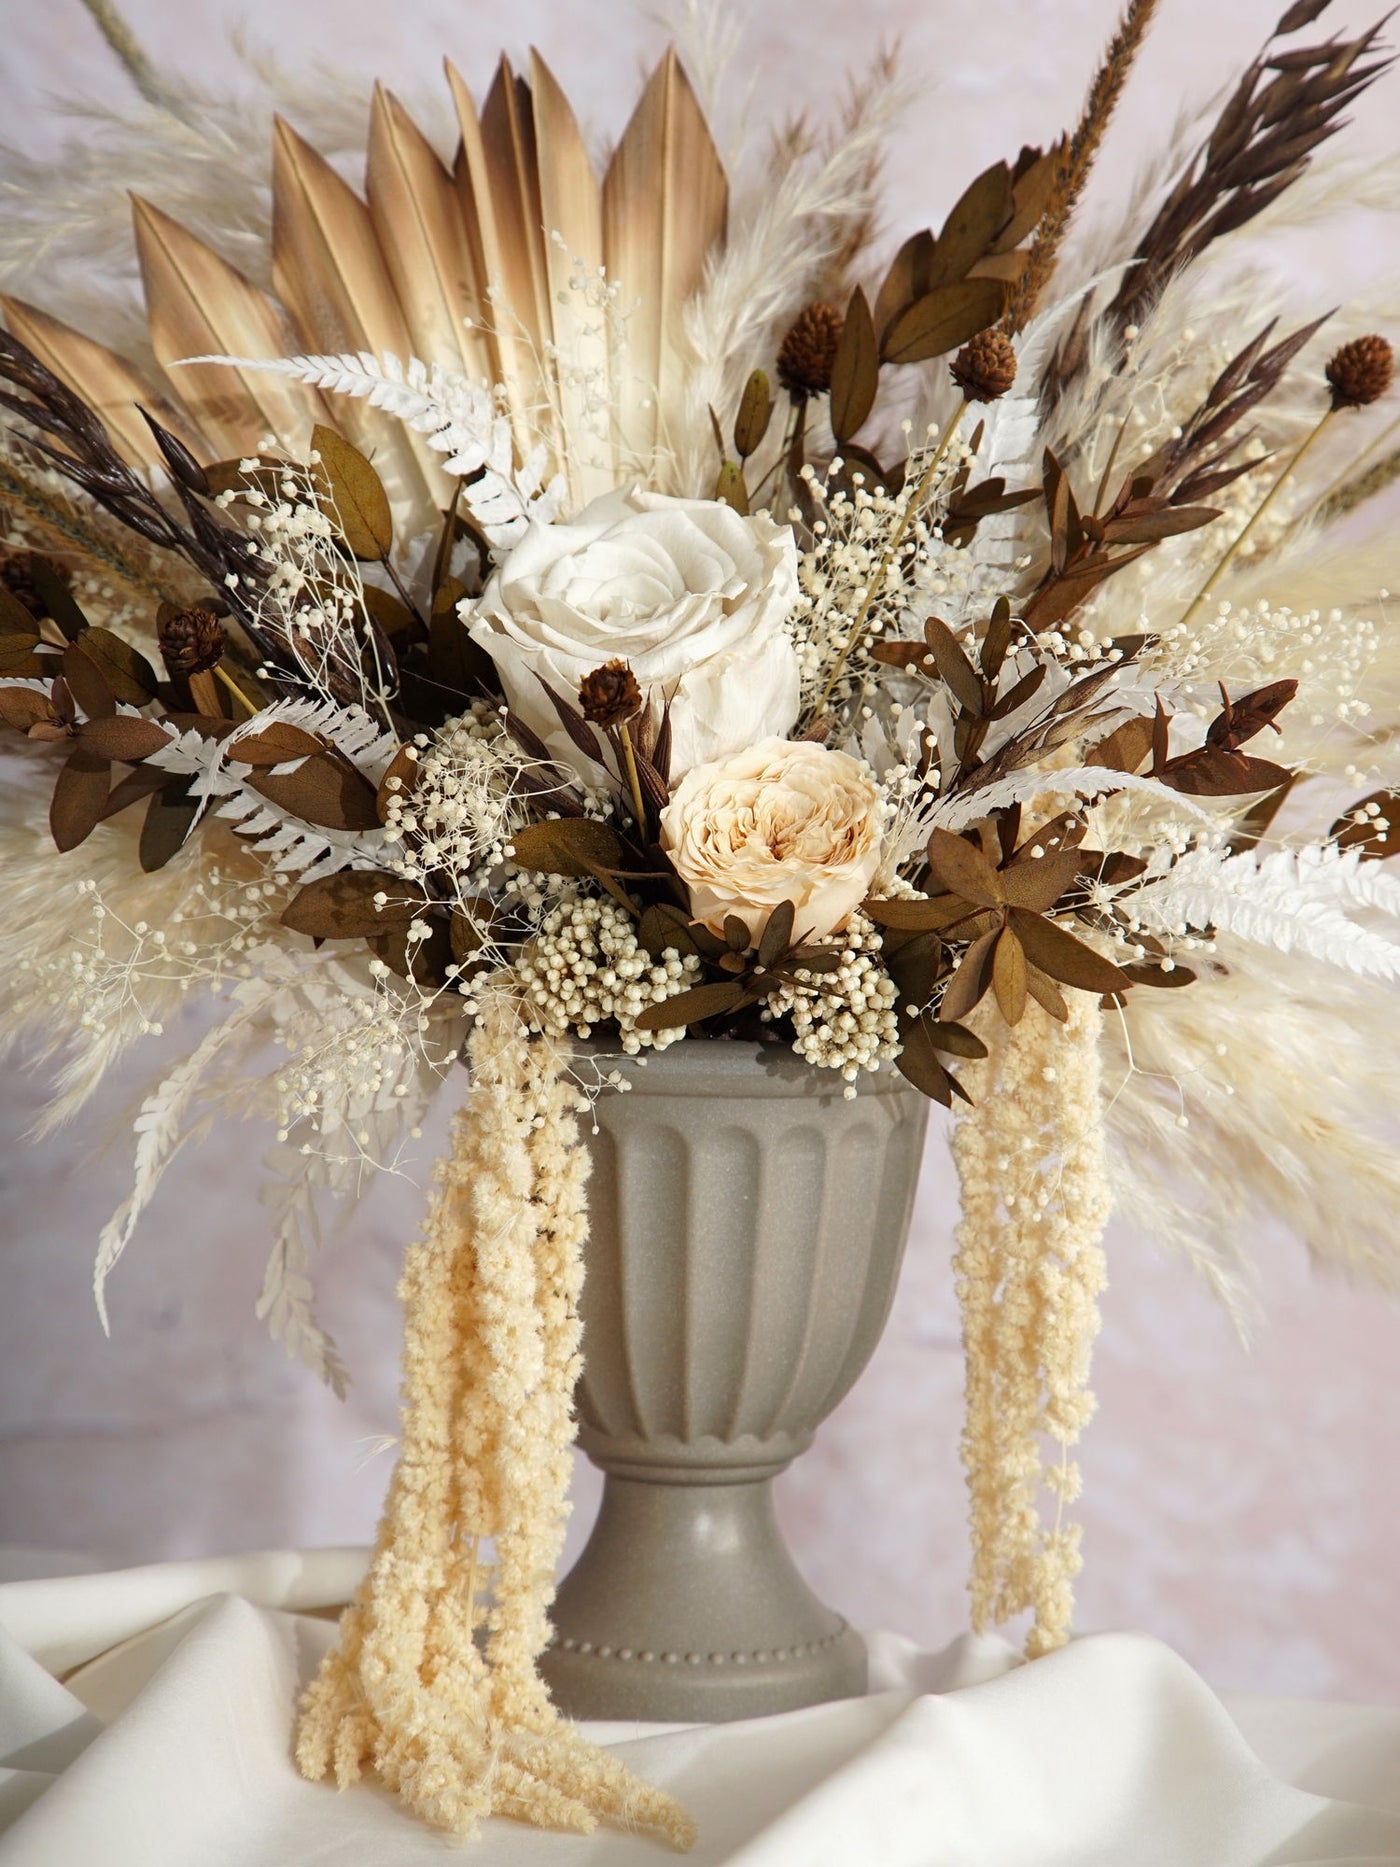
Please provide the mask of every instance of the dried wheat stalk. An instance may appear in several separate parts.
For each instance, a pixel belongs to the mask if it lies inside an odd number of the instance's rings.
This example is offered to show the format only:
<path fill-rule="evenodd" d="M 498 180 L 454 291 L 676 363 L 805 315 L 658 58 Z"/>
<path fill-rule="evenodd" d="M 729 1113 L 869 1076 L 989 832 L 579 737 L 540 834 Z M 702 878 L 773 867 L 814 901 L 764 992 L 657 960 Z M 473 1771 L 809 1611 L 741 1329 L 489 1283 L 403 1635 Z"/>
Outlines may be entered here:
<path fill-rule="evenodd" d="M 1029 259 L 1002 323 L 1009 334 L 1020 332 L 1030 320 L 1057 264 L 1059 251 L 1157 5 L 1157 0 L 1129 0 L 1092 84 L 1079 121 L 1065 151 L 1053 192 L 1031 248 Z"/>

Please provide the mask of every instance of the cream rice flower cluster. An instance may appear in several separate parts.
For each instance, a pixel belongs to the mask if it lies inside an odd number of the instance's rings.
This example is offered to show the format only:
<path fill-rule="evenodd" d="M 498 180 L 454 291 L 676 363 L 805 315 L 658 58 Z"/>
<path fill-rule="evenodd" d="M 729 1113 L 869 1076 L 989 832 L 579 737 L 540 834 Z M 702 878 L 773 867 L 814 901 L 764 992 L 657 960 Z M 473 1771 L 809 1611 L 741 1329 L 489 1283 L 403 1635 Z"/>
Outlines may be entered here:
<path fill-rule="evenodd" d="M 854 1099 L 857 1092 L 853 1086 L 860 1071 L 872 1072 L 898 1055 L 897 987 L 878 961 L 883 942 L 878 928 L 859 911 L 853 915 L 841 940 L 840 965 L 834 973 L 817 975 L 799 972 L 796 981 L 772 996 L 761 1015 L 766 1023 L 787 1014 L 795 1031 L 794 1053 L 815 1067 L 839 1070 L 846 1084 L 845 1098 Z"/>
<path fill-rule="evenodd" d="M 700 983 L 699 959 L 669 951 L 658 961 L 638 942 L 634 924 L 619 905 L 607 898 L 570 897 L 552 910 L 513 968 L 531 1028 L 554 1038 L 573 1032 L 586 1038 L 594 1027 L 616 1019 L 625 1053 L 634 1054 L 646 1047 L 662 1050 L 685 1035 L 684 1025 L 656 1031 L 636 1031 L 634 1022 L 643 1010 Z"/>
<path fill-rule="evenodd" d="M 744 920 L 756 945 L 774 908 L 790 899 L 795 907 L 794 937 L 813 940 L 843 929 L 869 888 L 880 862 L 884 811 L 883 797 L 864 762 L 814 743 L 768 738 L 726 759 L 694 768 L 683 778 L 661 816 L 661 843 L 690 892 L 692 915 L 719 935 L 729 915 Z"/>

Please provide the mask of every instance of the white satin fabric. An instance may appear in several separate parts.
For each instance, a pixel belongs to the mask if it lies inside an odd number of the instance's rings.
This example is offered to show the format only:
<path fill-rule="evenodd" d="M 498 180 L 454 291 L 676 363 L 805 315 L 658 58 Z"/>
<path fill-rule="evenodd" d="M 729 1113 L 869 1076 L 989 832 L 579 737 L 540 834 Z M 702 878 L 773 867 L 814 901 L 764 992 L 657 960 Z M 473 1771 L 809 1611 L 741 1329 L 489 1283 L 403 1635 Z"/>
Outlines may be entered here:
<path fill-rule="evenodd" d="M 695 1867 L 1283 1867 L 1371 1867 L 1400 1860 L 1400 1711 L 1256 1698 L 1223 1701 L 1163 1643 L 1134 1633 L 1090 1636 L 1027 1668 L 1001 1642 L 964 1639 L 933 1656 L 890 1634 L 873 1635 L 871 1695 L 766 1720 L 710 1727 L 590 1726 L 639 1772 L 675 1792 L 700 1822 Z M 363 1567 L 363 1551 L 286 1552 L 0 1584 L 0 1867 L 418 1867 L 456 1852 L 373 1787 L 341 1794 L 300 1780 L 288 1756 L 294 1697 L 335 1632 L 327 1611 L 346 1598 Z M 471 1856 L 480 1867 L 622 1867 L 664 1859 L 657 1845 L 607 1829 L 584 1841 L 492 1821 Z"/>

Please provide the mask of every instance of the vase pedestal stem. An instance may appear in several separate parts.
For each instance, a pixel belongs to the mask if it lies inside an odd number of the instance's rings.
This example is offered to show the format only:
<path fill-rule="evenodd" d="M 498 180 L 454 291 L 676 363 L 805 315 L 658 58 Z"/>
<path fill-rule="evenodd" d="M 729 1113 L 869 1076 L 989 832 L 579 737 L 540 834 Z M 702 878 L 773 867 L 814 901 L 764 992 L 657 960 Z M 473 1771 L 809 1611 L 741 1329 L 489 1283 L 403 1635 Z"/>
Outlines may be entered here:
<path fill-rule="evenodd" d="M 770 1482 L 798 1456 L 868 1363 L 890 1310 L 908 1231 L 927 1118 L 926 1100 L 892 1070 L 861 1078 L 850 1101 L 831 1072 L 811 1069 L 783 1047 L 690 1037 L 661 1052 L 634 1058 L 595 1044 L 578 1061 L 630 1086 L 598 1098 L 591 1132 L 590 1230 L 581 1303 L 583 1372 L 577 1390 L 580 1447 L 606 1476 L 601 1512 L 586 1550 L 560 1587 L 542 1670 L 562 1710 L 575 1717 L 689 1722 L 755 1717 L 864 1691 L 867 1667 L 862 1640 L 809 1590 L 787 1552 L 774 1515 Z"/>
<path fill-rule="evenodd" d="M 867 1671 L 864 1643 L 841 1617 L 818 1601 L 792 1563 L 775 1519 L 770 1480 L 709 1484 L 692 1471 L 678 1484 L 608 1476 L 592 1538 L 560 1589 L 553 1617 L 558 1632 L 541 1668 L 562 1707 L 577 1718 L 715 1721 L 767 1714 L 864 1692 Z"/>

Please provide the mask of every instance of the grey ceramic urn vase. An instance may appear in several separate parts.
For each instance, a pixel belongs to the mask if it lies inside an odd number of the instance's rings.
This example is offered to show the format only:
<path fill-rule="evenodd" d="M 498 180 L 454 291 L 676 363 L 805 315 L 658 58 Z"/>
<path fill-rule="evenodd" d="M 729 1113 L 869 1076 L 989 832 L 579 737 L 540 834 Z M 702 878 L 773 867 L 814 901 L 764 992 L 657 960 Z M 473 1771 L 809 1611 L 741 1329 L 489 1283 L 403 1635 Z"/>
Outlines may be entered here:
<path fill-rule="evenodd" d="M 893 1071 L 862 1077 L 856 1099 L 843 1100 L 840 1080 L 776 1046 L 690 1038 L 644 1060 L 606 1057 L 633 1085 L 597 1101 L 583 1313 L 585 1367 L 578 1393 L 581 1446 L 606 1475 L 601 1511 L 587 1547 L 560 1587 L 544 1672 L 562 1709 L 575 1717 L 721 1721 L 782 1711 L 864 1691 L 867 1661 L 861 1638 L 805 1585 L 783 1543 L 774 1515 L 770 1481 L 797 1456 L 866 1366 L 888 1317 L 909 1227 L 927 1119 L 926 1100 Z"/>

